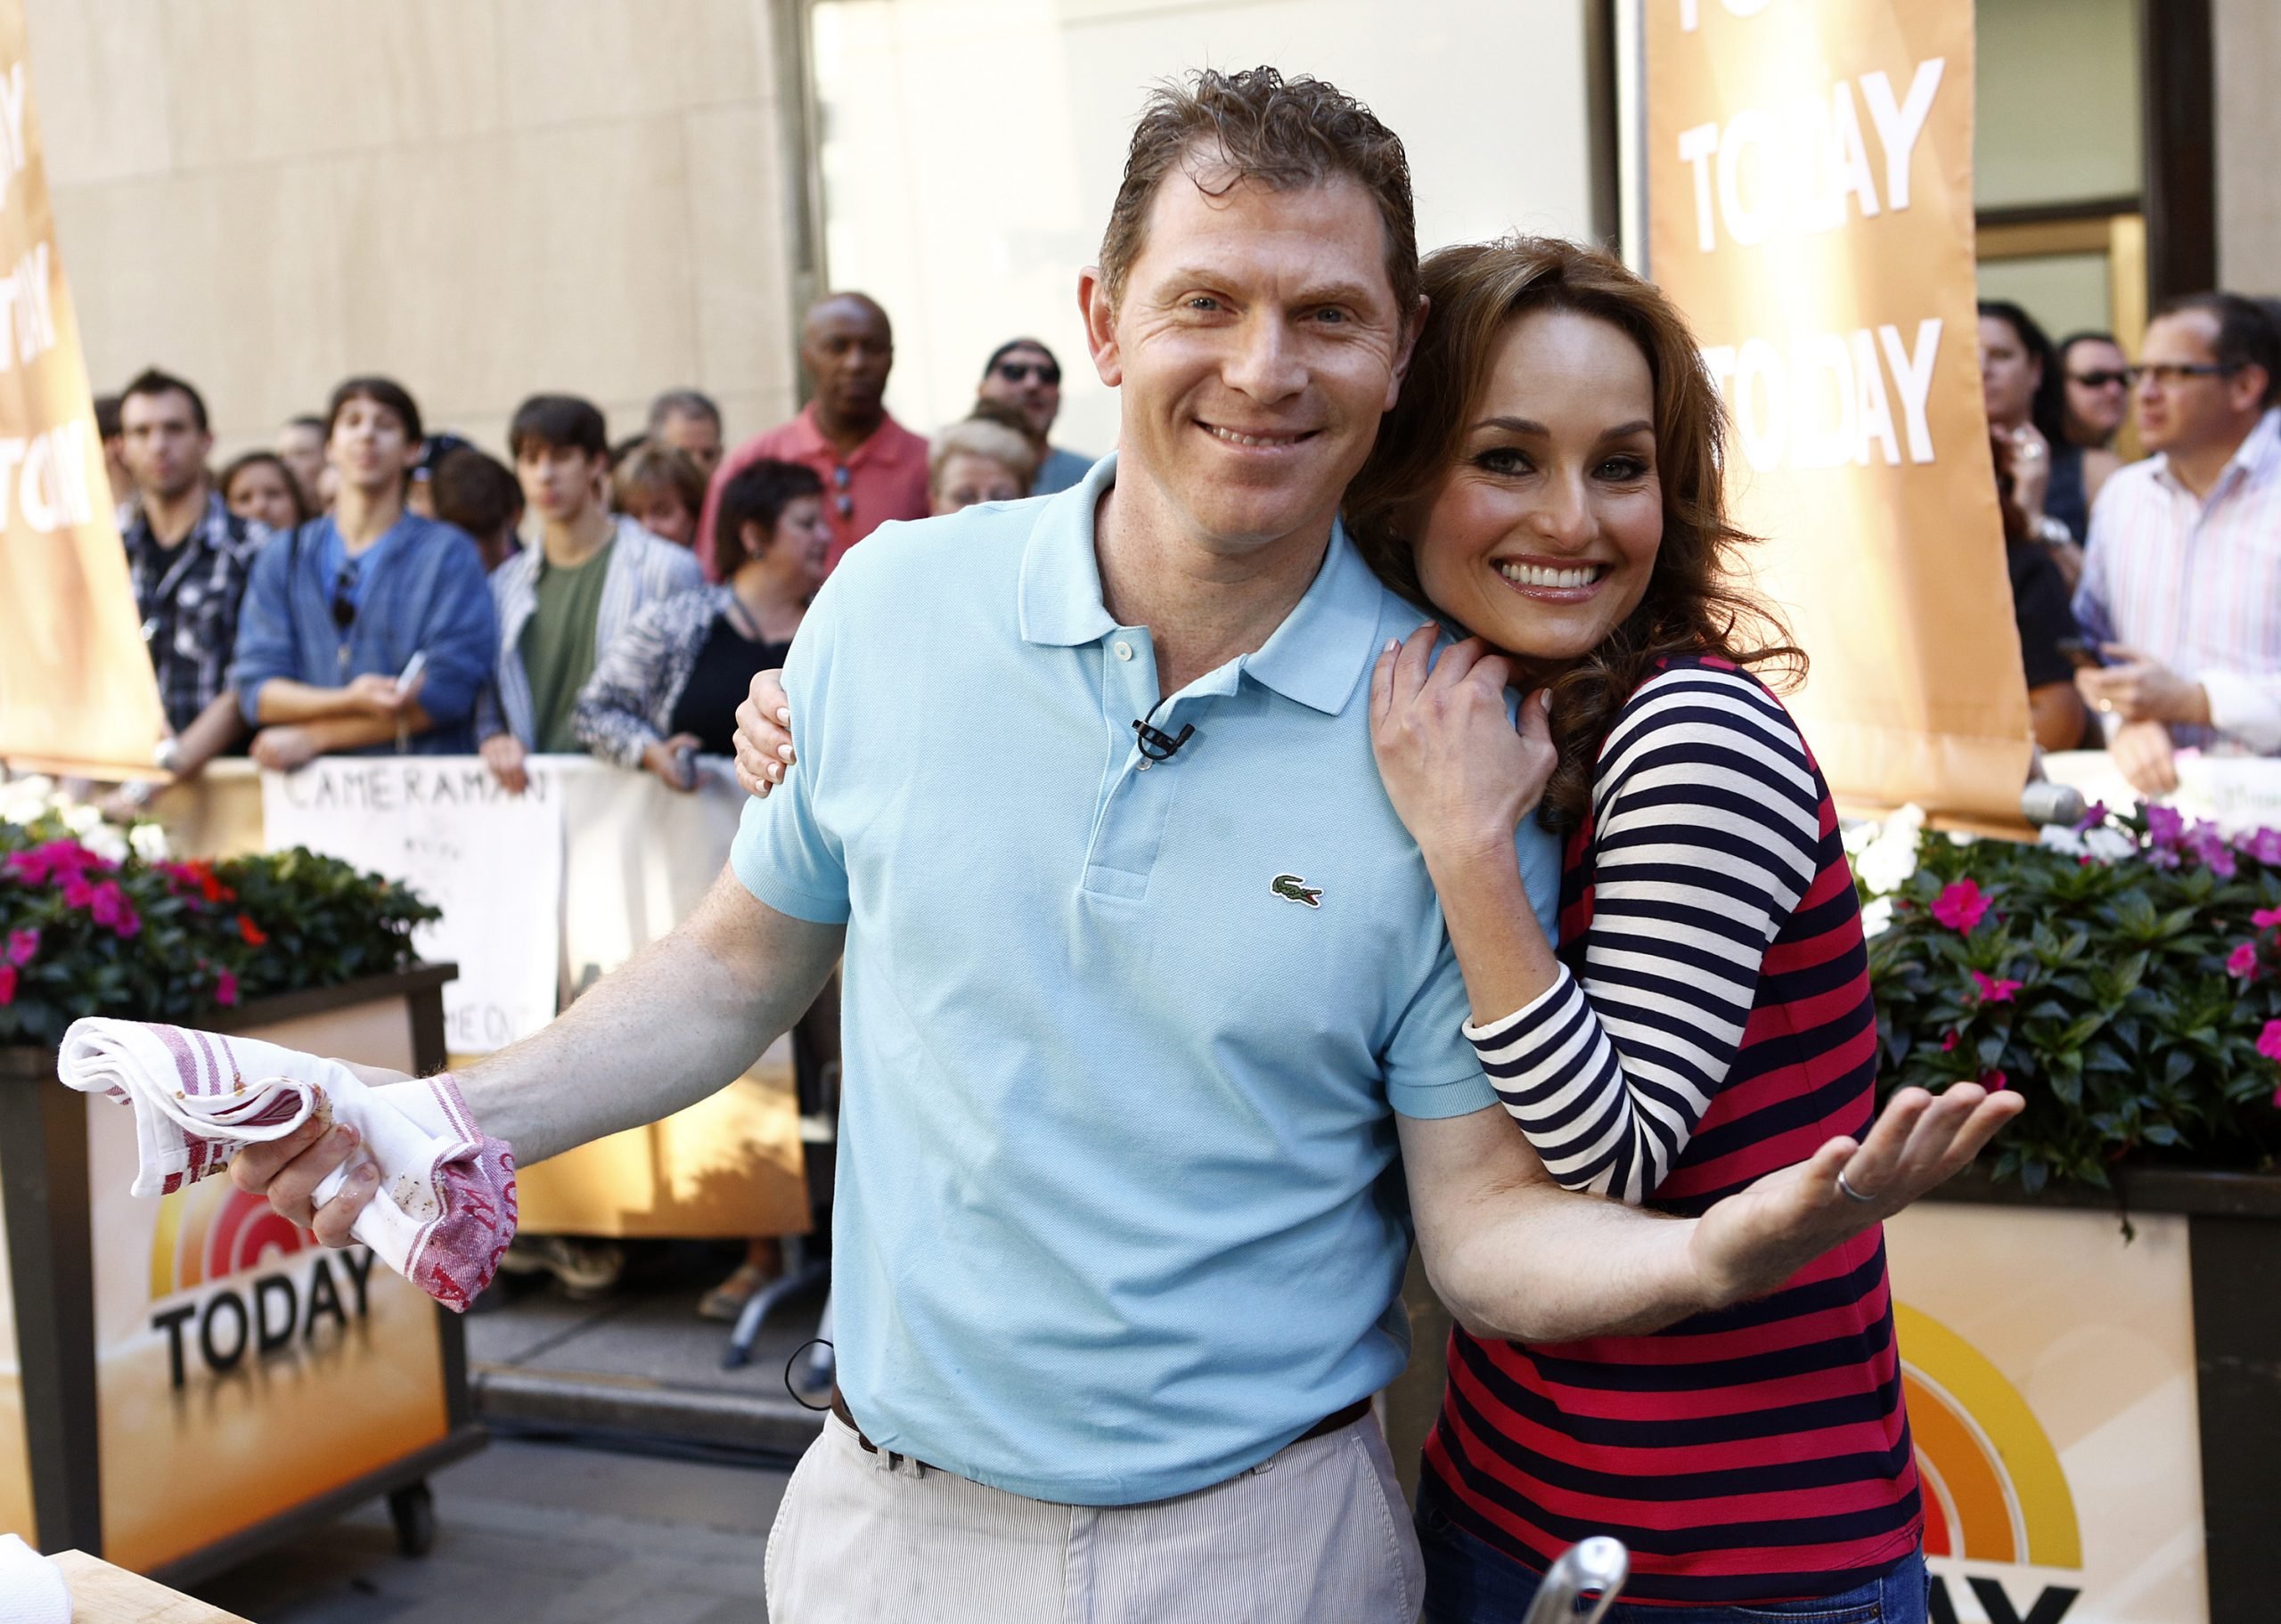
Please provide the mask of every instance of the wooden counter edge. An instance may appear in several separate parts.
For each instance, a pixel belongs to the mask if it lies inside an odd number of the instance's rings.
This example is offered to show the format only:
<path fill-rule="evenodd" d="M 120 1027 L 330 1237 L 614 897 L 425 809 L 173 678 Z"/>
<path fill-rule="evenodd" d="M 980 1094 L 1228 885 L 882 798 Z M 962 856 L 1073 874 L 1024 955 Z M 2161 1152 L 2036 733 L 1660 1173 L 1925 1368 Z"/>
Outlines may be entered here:
<path fill-rule="evenodd" d="M 64 1575 L 73 1597 L 72 1624 L 250 1624 L 246 1620 L 78 1550 L 61 1552 L 53 1559 Z"/>

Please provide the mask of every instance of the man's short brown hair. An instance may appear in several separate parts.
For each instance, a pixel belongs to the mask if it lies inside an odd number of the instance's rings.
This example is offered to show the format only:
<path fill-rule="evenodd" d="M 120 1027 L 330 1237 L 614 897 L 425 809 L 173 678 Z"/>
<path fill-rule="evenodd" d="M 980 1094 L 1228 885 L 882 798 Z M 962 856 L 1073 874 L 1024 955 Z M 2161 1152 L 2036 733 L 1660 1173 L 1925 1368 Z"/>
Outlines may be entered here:
<path fill-rule="evenodd" d="M 1110 301 L 1121 299 L 1126 276 L 1143 248 L 1148 212 L 1165 175 L 1181 165 L 1201 190 L 1216 196 L 1243 180 L 1255 180 L 1279 191 L 1324 184 L 1343 175 L 1358 182 L 1376 200 L 1386 235 L 1386 266 L 1400 320 L 1408 321 L 1419 295 L 1419 279 L 1410 177 L 1402 144 L 1363 104 L 1320 79 L 1304 76 L 1287 81 L 1271 66 L 1229 74 L 1206 69 L 1156 89 L 1134 129 L 1123 177 L 1099 256 Z"/>

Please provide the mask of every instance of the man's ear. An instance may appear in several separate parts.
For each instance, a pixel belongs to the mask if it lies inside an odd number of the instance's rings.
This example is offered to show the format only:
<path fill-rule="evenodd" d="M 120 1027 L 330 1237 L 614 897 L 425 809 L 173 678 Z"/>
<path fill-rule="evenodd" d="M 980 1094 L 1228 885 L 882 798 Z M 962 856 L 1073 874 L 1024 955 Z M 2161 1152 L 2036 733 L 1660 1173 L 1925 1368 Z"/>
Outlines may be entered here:
<path fill-rule="evenodd" d="M 1395 355 L 1382 410 L 1391 411 L 1397 402 L 1400 391 L 1414 355 L 1416 346 L 1430 311 L 1430 299 L 1421 293 L 1410 320 L 1404 324 Z"/>
<path fill-rule="evenodd" d="M 2229 381 L 2234 407 L 2238 411 L 2264 406 L 2271 386 L 2271 375 L 2265 367 L 2252 362 L 2235 373 Z"/>
<path fill-rule="evenodd" d="M 1122 357 L 1116 333 L 1116 308 L 1103 273 L 1100 265 L 1088 265 L 1081 272 L 1077 294 L 1088 350 L 1102 384 L 1112 388 L 1120 387 L 1123 380 Z"/>

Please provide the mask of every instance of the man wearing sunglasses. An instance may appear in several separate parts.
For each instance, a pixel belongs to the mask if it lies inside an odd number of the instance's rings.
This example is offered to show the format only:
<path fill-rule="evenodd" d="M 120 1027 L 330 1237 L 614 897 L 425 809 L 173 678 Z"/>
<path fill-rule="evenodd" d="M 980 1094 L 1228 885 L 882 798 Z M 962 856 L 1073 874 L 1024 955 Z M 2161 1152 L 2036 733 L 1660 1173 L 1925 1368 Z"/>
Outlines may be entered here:
<path fill-rule="evenodd" d="M 708 558 L 722 493 L 730 478 L 763 459 L 796 462 L 813 469 L 825 486 L 825 515 L 833 533 L 826 572 L 852 547 L 886 522 L 926 518 L 930 512 L 928 440 L 901 426 L 887 410 L 883 396 L 893 363 L 893 334 L 887 315 L 877 302 L 858 291 L 829 294 L 810 307 L 804 321 L 799 355 L 813 396 L 794 420 L 747 441 L 724 461 L 712 477 L 699 526 L 699 554 Z"/>
<path fill-rule="evenodd" d="M 2107 665 L 2079 673 L 2078 687 L 2095 711 L 2113 719 L 2110 748 L 2119 769 L 2143 795 L 2176 789 L 2175 749 L 2187 745 L 2263 754 L 2281 752 L 2281 412 L 2274 410 L 2281 371 L 2281 338 L 2258 304 L 2231 293 L 2204 293 L 2168 301 L 2147 329 L 2139 365 L 2130 368 L 2142 441 L 2153 455 L 2111 476 L 2093 509 L 2084 575 L 2073 608 L 2088 638 L 2100 644 Z"/>
<path fill-rule="evenodd" d="M 1060 407 L 1060 370 L 1057 360 L 1041 341 L 1021 337 L 1002 344 L 987 361 L 977 397 L 1005 406 L 1019 414 L 1040 463 L 1030 494 L 1045 496 L 1071 487 L 1087 473 L 1093 459 L 1049 444 L 1048 436 Z"/>

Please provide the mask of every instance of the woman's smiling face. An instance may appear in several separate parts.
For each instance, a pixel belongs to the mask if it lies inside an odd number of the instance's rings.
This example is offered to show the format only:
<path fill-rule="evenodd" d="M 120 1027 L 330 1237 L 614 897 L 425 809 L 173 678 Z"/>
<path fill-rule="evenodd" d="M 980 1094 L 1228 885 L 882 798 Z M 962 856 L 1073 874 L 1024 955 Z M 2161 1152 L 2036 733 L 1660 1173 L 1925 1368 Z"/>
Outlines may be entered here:
<path fill-rule="evenodd" d="M 1420 583 L 1433 605 L 1492 645 L 1520 658 L 1538 681 L 1590 654 L 1627 616 L 1645 595 L 1661 543 L 1664 520 L 1655 426 L 1656 387 L 1647 355 L 1623 330 L 1597 316 L 1558 308 L 1531 311 L 1508 322 L 1498 338 L 1484 396 L 1465 424 L 1458 460 L 1406 518 Z"/>

